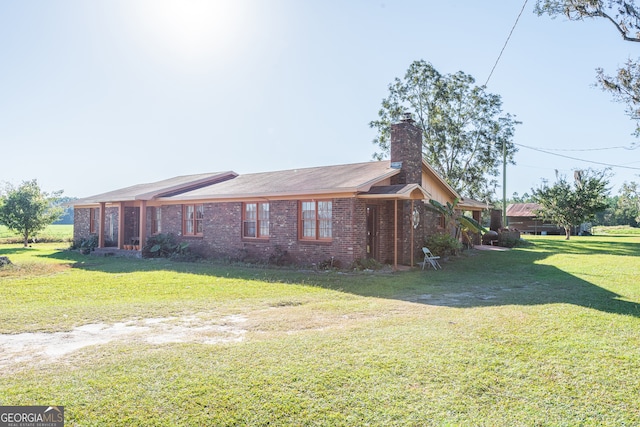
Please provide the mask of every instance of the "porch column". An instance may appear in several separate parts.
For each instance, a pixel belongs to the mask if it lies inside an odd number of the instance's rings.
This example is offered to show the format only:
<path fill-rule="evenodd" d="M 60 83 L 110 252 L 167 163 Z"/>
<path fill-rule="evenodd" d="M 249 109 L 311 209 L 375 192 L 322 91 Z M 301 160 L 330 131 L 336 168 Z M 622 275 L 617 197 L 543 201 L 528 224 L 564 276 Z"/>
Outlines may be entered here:
<path fill-rule="evenodd" d="M 104 245 L 104 238 L 106 222 L 106 202 L 100 202 L 99 215 L 99 224 L 98 247 L 103 249 Z"/>
<path fill-rule="evenodd" d="M 147 203 L 146 205 L 146 200 L 142 200 L 140 208 L 139 231 L 139 241 L 140 249 L 145 244 L 146 238 L 146 222 L 147 218 L 146 211 Z"/>
<path fill-rule="evenodd" d="M 118 248 L 120 249 L 124 249 L 124 229 L 125 231 L 124 222 L 124 217 L 125 215 L 124 210 L 125 206 L 124 202 L 119 202 L 118 206 L 119 210 L 118 221 Z"/>
<path fill-rule="evenodd" d="M 397 270 L 398 264 L 398 208 L 398 202 L 396 198 L 394 201 L 394 270 Z"/>
<path fill-rule="evenodd" d="M 414 212 L 414 201 L 412 198 L 411 203 L 411 209 L 410 224 L 411 228 L 410 233 L 410 259 L 411 257 L 410 266 L 413 267 L 414 265 Z"/>
<path fill-rule="evenodd" d="M 475 221 L 479 223 L 477 224 L 482 224 L 481 216 L 482 212 L 480 211 L 473 211 L 472 216 Z M 481 233 L 475 233 L 473 245 L 480 245 L 482 242 L 481 237 Z"/>

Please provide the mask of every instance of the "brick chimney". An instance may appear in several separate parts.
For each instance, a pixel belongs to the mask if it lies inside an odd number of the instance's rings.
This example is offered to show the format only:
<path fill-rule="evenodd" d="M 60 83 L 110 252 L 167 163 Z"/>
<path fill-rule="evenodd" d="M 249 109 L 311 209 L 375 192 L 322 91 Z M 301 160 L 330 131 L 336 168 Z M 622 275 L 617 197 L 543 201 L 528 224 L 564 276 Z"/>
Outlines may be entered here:
<path fill-rule="evenodd" d="M 401 169 L 401 173 L 395 176 L 392 182 L 394 184 L 403 184 L 422 183 L 422 130 L 415 125 L 410 113 L 404 113 L 404 117 L 397 123 L 391 125 L 390 159 L 391 167 Z"/>

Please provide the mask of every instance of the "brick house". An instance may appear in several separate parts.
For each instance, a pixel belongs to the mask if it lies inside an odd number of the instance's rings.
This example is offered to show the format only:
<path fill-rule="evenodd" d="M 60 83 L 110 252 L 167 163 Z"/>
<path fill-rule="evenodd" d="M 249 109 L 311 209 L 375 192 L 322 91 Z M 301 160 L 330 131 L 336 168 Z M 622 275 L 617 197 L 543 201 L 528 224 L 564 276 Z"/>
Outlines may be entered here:
<path fill-rule="evenodd" d="M 266 260 L 276 252 L 285 253 L 293 262 L 304 264 L 331 261 L 345 267 L 359 259 L 372 258 L 383 263 L 412 265 L 419 257 L 425 236 L 438 231 L 442 220 L 425 206 L 431 198 L 443 203 L 451 202 L 459 196 L 422 158 L 422 134 L 408 117 L 392 126 L 390 160 L 240 175 L 230 171 L 177 177 L 149 184 L 142 184 L 74 201 L 74 237 L 76 241 L 97 233 L 100 248 L 110 246 L 123 249 L 131 244 L 145 243 L 147 236 L 159 233 L 172 233 L 204 256 Z M 470 207 L 479 215 L 481 209 Z"/>

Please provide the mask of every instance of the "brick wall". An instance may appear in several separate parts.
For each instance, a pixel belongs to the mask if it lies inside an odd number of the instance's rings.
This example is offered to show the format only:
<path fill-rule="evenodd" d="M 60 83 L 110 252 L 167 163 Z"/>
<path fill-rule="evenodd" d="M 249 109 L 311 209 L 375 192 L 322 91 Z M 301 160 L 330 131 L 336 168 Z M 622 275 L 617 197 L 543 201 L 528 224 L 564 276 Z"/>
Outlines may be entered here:
<path fill-rule="evenodd" d="M 167 205 L 156 208 L 161 210 L 161 233 L 173 233 L 182 241 L 189 242 L 192 250 L 205 257 L 238 259 L 265 262 L 270 258 L 286 252 L 288 261 L 300 264 L 316 264 L 333 260 L 343 267 L 349 267 L 355 260 L 367 258 L 367 225 L 366 206 L 375 206 L 377 210 L 378 247 L 374 257 L 381 262 L 394 263 L 394 201 L 368 201 L 349 199 L 332 199 L 332 240 L 328 242 L 298 240 L 298 201 L 292 200 L 270 201 L 270 237 L 266 239 L 247 239 L 242 237 L 242 202 L 204 203 L 204 231 L 202 237 L 182 236 L 182 205 Z M 410 249 L 414 246 L 414 256 L 418 258 L 425 236 L 436 232 L 439 220 L 437 214 L 426 209 L 421 201 L 414 201 L 414 207 L 420 211 L 420 223 L 413 231 L 413 241 L 411 241 L 411 202 L 398 202 L 398 263 L 410 264 Z M 74 240 L 89 236 L 89 208 L 74 209 Z M 105 242 L 118 243 L 118 219 L 119 211 L 117 207 L 108 207 L 106 211 Z M 132 223 L 138 224 L 138 208 L 125 207 L 125 242 L 138 233 L 132 228 Z M 151 208 L 147 208 L 147 236 L 151 231 Z"/>
<path fill-rule="evenodd" d="M 107 207 L 105 210 L 105 224 L 103 232 L 106 246 L 117 246 L 118 238 L 118 227 L 119 209 L 116 207 Z M 73 237 L 74 241 L 79 241 L 90 236 L 90 208 L 74 208 L 74 226 Z M 97 233 L 100 233 L 100 224 L 96 222 Z"/>
<path fill-rule="evenodd" d="M 190 248 L 206 256 L 267 261 L 271 257 L 286 251 L 288 259 L 292 262 L 302 264 L 310 264 L 328 261 L 332 258 L 344 267 L 351 265 L 355 260 L 366 256 L 366 222 L 364 202 L 354 199 L 332 199 L 332 241 L 307 241 L 298 239 L 298 201 L 292 200 L 270 201 L 270 237 L 266 239 L 248 239 L 242 237 L 242 202 L 205 203 L 204 210 L 203 236 L 199 237 L 191 236 L 182 236 L 182 205 L 161 206 L 161 228 L 163 233 L 174 233 L 182 241 L 190 242 Z"/>
<path fill-rule="evenodd" d="M 271 257 L 287 253 L 288 261 L 300 264 L 316 264 L 333 260 L 343 267 L 349 267 L 355 260 L 367 258 L 367 225 L 366 206 L 375 206 L 377 210 L 378 247 L 374 257 L 381 262 L 392 263 L 394 259 L 394 201 L 367 201 L 349 198 L 332 200 L 332 241 L 307 241 L 298 239 L 298 201 L 292 200 L 270 201 L 270 237 L 266 239 L 247 239 L 242 237 L 242 202 L 208 203 L 204 204 L 204 231 L 202 237 L 182 236 L 182 205 L 168 205 L 156 208 L 161 210 L 161 233 L 174 233 L 180 240 L 189 242 L 192 250 L 206 257 L 240 259 L 265 262 Z M 413 206 L 420 211 L 420 223 L 413 231 L 413 241 L 411 241 L 411 202 L 398 202 L 398 263 L 410 264 L 411 245 L 417 258 L 426 235 L 436 233 L 439 220 L 438 215 L 424 207 L 422 202 L 416 201 Z M 118 244 L 118 207 L 108 207 L 106 211 L 105 243 Z M 89 236 L 89 208 L 74 209 L 74 240 Z M 125 207 L 125 240 L 138 234 L 131 224 L 139 222 L 138 208 Z M 147 208 L 147 236 L 151 231 L 151 208 Z"/>
<path fill-rule="evenodd" d="M 90 233 L 90 208 L 74 208 L 74 223 L 73 238 L 76 243 L 85 238 L 89 237 Z"/>

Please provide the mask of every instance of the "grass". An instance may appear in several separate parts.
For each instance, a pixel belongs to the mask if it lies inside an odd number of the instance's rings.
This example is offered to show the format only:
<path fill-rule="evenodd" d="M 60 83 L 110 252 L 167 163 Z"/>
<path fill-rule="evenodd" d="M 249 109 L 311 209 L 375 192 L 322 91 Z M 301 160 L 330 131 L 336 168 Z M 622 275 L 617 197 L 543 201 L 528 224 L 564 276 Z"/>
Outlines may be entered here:
<path fill-rule="evenodd" d="M 636 227 L 624 226 L 597 226 L 593 228 L 594 234 L 603 235 L 640 235 L 640 228 Z"/>
<path fill-rule="evenodd" d="M 15 265 L 0 271 L 0 332 L 4 334 L 71 331 L 80 325 L 194 316 L 203 324 L 225 325 L 227 316 L 242 316 L 242 341 L 212 344 L 191 341 L 153 344 L 140 339 L 119 339 L 106 344 L 86 347 L 60 359 L 19 361 L 0 371 L 0 405 L 64 405 L 67 425 L 89 426 L 292 425 L 328 426 L 341 425 L 476 425 L 480 426 L 549 425 L 640 425 L 639 384 L 636 377 L 640 367 L 640 284 L 636 278 L 640 265 L 640 236 L 573 237 L 567 243 L 562 236 L 527 236 L 532 244 L 507 252 L 472 251 L 446 261 L 442 271 L 413 271 L 390 274 L 351 274 L 268 269 L 198 263 L 90 257 L 56 249 L 55 243 L 32 247 L 0 246 L 0 255 L 8 255 Z"/>
<path fill-rule="evenodd" d="M 68 242 L 72 240 L 73 236 L 73 224 L 54 224 L 47 226 L 46 229 L 36 235 L 37 240 L 40 242 Z M 22 237 L 10 231 L 6 226 L 0 225 L 0 244 L 9 244 L 20 243 L 24 240 Z"/>

